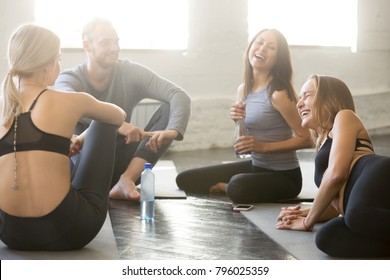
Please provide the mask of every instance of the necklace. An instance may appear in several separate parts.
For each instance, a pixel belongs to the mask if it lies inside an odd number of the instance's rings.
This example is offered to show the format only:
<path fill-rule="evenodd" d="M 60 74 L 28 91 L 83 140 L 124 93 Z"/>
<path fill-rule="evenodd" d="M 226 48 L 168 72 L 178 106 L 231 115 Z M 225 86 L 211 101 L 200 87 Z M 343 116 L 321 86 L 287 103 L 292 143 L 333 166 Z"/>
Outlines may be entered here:
<path fill-rule="evenodd" d="M 18 187 L 17 172 L 17 165 L 18 165 L 16 153 L 16 147 L 17 131 L 18 121 L 17 110 L 15 110 L 14 113 L 14 139 L 13 143 L 14 157 L 14 182 L 12 186 L 13 191 L 18 191 Z"/>

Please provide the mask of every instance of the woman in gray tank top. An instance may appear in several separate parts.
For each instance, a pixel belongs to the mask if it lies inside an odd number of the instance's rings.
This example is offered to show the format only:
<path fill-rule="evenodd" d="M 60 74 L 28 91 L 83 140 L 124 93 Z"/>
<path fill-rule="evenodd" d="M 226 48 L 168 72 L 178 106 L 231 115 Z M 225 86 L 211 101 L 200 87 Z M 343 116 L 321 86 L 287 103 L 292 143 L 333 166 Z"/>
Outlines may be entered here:
<path fill-rule="evenodd" d="M 251 159 L 187 170 L 179 174 L 176 180 L 179 187 L 188 192 L 198 193 L 213 192 L 226 192 L 230 199 L 237 203 L 271 202 L 284 199 L 294 198 L 300 193 L 302 186 L 302 176 L 296 152 L 297 149 L 308 148 L 313 145 L 309 130 L 301 126 L 301 122 L 295 106 L 297 101 L 296 95 L 292 82 L 292 68 L 288 44 L 285 38 L 277 29 L 263 29 L 253 38 L 245 52 L 244 82 L 238 87 L 237 102 L 233 104 L 230 110 L 231 119 L 236 122 L 243 119 L 249 135 L 240 137 L 234 146 L 237 153 L 251 153 Z"/>

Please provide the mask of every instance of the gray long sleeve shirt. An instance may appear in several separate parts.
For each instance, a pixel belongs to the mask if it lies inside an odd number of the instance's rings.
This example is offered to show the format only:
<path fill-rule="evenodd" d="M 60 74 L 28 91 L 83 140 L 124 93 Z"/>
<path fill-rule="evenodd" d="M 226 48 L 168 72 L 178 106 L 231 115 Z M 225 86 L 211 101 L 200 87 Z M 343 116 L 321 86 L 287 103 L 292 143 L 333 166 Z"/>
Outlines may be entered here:
<path fill-rule="evenodd" d="M 120 59 L 113 69 L 111 80 L 106 89 L 101 91 L 96 90 L 91 84 L 88 79 L 86 63 L 78 65 L 61 73 L 57 79 L 55 86 L 56 89 L 64 91 L 72 91 L 89 93 L 99 100 L 113 103 L 121 107 L 127 114 L 127 122 L 131 122 L 131 117 L 134 109 L 139 102 L 144 99 L 151 99 L 156 100 L 170 104 L 170 115 L 168 124 L 166 129 L 172 129 L 178 131 L 178 136 L 176 140 L 182 140 L 191 114 L 191 101 L 190 97 L 183 89 L 171 82 L 161 77 L 146 67 L 128 60 Z M 89 120 L 82 120 L 83 124 L 88 124 Z"/>

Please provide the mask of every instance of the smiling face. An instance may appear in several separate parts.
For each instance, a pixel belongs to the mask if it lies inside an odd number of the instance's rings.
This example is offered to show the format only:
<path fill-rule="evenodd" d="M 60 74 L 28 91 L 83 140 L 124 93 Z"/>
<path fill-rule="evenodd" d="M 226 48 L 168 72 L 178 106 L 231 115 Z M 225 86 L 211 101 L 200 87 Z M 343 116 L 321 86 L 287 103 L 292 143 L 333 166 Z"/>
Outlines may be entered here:
<path fill-rule="evenodd" d="M 314 112 L 315 98 L 317 88 L 313 79 L 309 79 L 303 86 L 299 95 L 299 99 L 297 105 L 298 112 L 302 120 L 301 124 L 303 127 L 316 130 L 318 126 L 315 120 Z"/>
<path fill-rule="evenodd" d="M 250 63 L 254 69 L 259 70 L 265 70 L 270 71 L 276 62 L 278 48 L 276 35 L 270 31 L 267 30 L 258 35 L 251 46 L 249 50 L 248 57 Z"/>
<path fill-rule="evenodd" d="M 117 63 L 119 55 L 120 50 L 119 45 L 119 39 L 116 31 L 111 25 L 102 23 L 97 25 L 94 31 L 90 35 L 88 40 L 84 41 L 84 47 L 90 60 L 98 65 L 103 68 L 107 68 L 111 67 Z"/>

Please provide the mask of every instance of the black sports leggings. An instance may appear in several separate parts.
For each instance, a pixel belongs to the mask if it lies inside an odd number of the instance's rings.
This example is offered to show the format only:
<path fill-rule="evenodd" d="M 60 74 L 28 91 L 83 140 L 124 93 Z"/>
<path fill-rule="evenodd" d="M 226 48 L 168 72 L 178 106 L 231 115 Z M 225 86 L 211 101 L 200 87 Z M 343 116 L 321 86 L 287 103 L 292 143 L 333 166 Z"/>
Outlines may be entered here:
<path fill-rule="evenodd" d="M 332 256 L 346 258 L 381 258 L 390 256 L 390 158 L 376 155 L 369 155 L 358 160 L 351 172 L 346 188 L 344 202 L 345 215 L 331 220 L 320 227 L 316 237 L 316 243 L 319 249 Z"/>
<path fill-rule="evenodd" d="M 10 248 L 21 250 L 69 250 L 81 248 L 88 244 L 99 232 L 106 218 L 108 206 L 108 196 L 113 169 L 116 135 L 117 127 L 93 121 L 88 132 L 78 161 L 72 172 L 73 176 L 69 192 L 57 208 L 45 216 L 30 218 L 12 216 L 0 210 L 0 239 Z"/>
<path fill-rule="evenodd" d="M 219 182 L 228 183 L 227 194 L 232 201 L 236 203 L 250 203 L 273 202 L 284 199 L 294 198 L 300 193 L 302 186 L 302 176 L 300 168 L 290 170 L 276 171 L 253 166 L 250 160 L 236 162 L 199 168 L 183 171 L 177 176 L 176 181 L 179 188 L 191 193 L 208 193 L 211 186 Z"/>
<path fill-rule="evenodd" d="M 126 144 L 123 136 L 118 134 L 118 137 L 116 145 L 115 164 L 113 176 L 111 185 L 113 186 L 117 183 L 121 176 L 127 168 L 130 162 L 134 157 L 138 157 L 144 159 L 150 163 L 154 166 L 160 158 L 167 150 L 173 141 L 168 141 L 170 142 L 164 144 L 159 148 L 157 153 L 152 151 L 146 144 L 149 139 L 148 137 L 144 138 L 141 142 L 134 142 Z M 170 111 L 170 105 L 167 103 L 163 103 L 155 112 L 144 129 L 146 131 L 157 131 L 166 129 L 169 121 Z M 139 184 L 140 182 L 140 178 L 134 183 Z"/>

